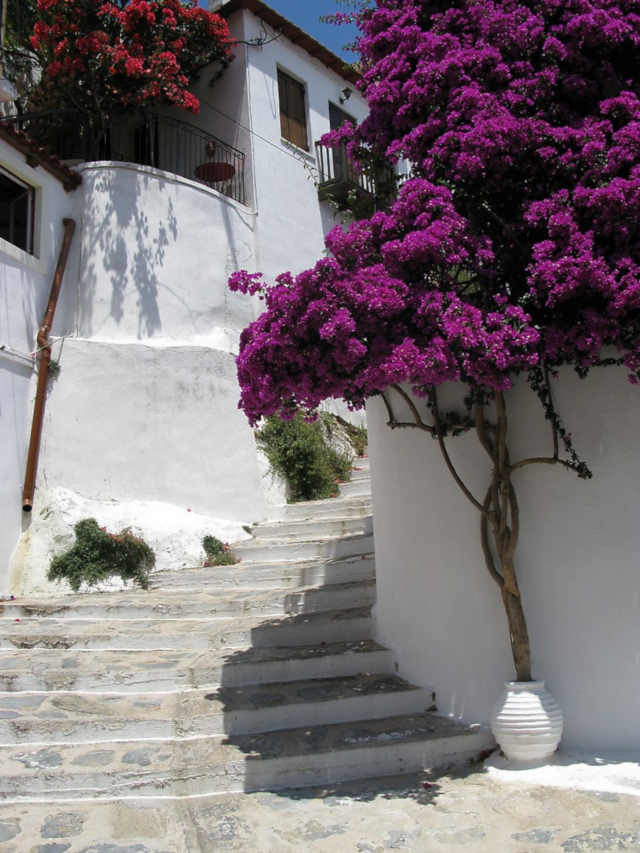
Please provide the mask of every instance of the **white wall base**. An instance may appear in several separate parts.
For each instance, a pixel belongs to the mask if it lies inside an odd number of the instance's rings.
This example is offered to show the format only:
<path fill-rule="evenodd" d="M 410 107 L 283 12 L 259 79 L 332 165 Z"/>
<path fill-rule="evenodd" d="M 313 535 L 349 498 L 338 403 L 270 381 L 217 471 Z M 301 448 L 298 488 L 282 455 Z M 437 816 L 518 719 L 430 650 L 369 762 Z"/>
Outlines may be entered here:
<path fill-rule="evenodd" d="M 521 535 L 516 561 L 532 645 L 534 678 L 543 679 L 565 713 L 564 746 L 582 749 L 640 749 L 637 709 L 640 705 L 640 524 L 640 455 L 637 450 L 640 392 L 627 382 L 626 371 L 607 367 L 583 381 L 567 370 L 553 387 L 558 406 L 577 447 L 591 465 L 595 477 L 587 482 L 556 466 L 532 466 L 514 475 L 521 506 Z M 420 431 L 388 429 L 383 402 L 375 399 L 367 406 L 375 524 L 377 580 L 376 639 L 394 649 L 402 675 L 415 683 L 434 685 L 440 711 L 462 719 L 486 722 L 505 681 L 514 677 L 504 614 L 497 587 L 486 572 L 480 548 L 478 513 L 460 492 L 445 467 L 436 442 Z M 513 459 L 549 453 L 550 433 L 537 400 L 525 387 L 508 393 Z M 454 463 L 477 496 L 484 493 L 488 475 L 486 457 L 471 434 L 449 441 Z"/>

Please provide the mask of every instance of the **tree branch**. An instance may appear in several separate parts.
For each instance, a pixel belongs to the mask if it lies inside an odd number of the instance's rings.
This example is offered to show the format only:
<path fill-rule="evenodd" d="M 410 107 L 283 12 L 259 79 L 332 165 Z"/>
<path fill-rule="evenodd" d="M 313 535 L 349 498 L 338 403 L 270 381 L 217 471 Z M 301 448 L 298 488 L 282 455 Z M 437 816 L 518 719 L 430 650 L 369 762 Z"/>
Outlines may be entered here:
<path fill-rule="evenodd" d="M 507 542 L 507 555 L 508 559 L 513 560 L 520 532 L 520 521 L 519 506 L 516 493 L 510 481 L 508 482 L 508 493 L 511 521 L 508 544 Z"/>
<path fill-rule="evenodd" d="M 488 523 L 491 500 L 492 488 L 490 487 L 486 494 L 483 506 L 483 512 L 481 515 L 481 538 L 482 548 L 486 566 L 491 576 L 501 590 L 505 582 L 502 576 L 497 570 L 489 542 L 489 536 Z"/>
<path fill-rule="evenodd" d="M 422 419 L 418 410 L 410 396 L 397 384 L 390 385 L 405 401 L 409 407 L 415 419 L 416 426 L 429 432 L 434 436 L 436 435 L 436 430 L 434 426 L 425 423 Z"/>
<path fill-rule="evenodd" d="M 484 418 L 484 405 L 479 403 L 474 406 L 476 430 L 480 443 L 487 453 L 493 463 L 495 461 L 495 450 L 487 434 L 487 425 Z"/>
<path fill-rule="evenodd" d="M 387 412 L 388 419 L 387 424 L 389 427 L 393 428 L 395 421 L 395 417 L 392 409 L 390 404 L 384 391 L 381 391 L 380 394 L 385 405 Z"/>
<path fill-rule="evenodd" d="M 406 422 L 397 420 L 388 397 L 384 391 L 379 393 L 382 398 L 386 408 L 388 417 L 387 424 L 391 429 L 400 428 L 416 428 L 427 432 L 434 437 L 435 429 L 430 425 L 425 423 L 420 416 L 417 408 L 403 390 L 395 385 L 389 387 L 393 387 L 409 404 L 415 419 L 413 422 Z"/>
<path fill-rule="evenodd" d="M 519 461 L 509 466 L 510 472 L 513 472 L 521 468 L 534 464 L 558 464 L 570 470 L 574 470 L 574 467 L 568 461 L 555 457 L 531 457 Z"/>
<path fill-rule="evenodd" d="M 559 443 L 557 425 L 554 419 L 550 419 L 553 441 L 553 458 L 558 460 L 559 454 Z M 549 379 L 549 371 L 545 364 L 544 371 L 544 379 L 547 390 L 549 402 L 553 411 L 553 403 L 551 389 Z"/>
<path fill-rule="evenodd" d="M 484 514 L 485 510 L 483 505 L 475 498 L 458 474 L 452 462 L 446 447 L 442 430 L 437 398 L 437 393 L 434 387 L 431 392 L 432 404 L 436 429 L 436 435 L 441 452 L 448 469 L 457 484 L 463 493 L 468 499 L 478 510 Z"/>

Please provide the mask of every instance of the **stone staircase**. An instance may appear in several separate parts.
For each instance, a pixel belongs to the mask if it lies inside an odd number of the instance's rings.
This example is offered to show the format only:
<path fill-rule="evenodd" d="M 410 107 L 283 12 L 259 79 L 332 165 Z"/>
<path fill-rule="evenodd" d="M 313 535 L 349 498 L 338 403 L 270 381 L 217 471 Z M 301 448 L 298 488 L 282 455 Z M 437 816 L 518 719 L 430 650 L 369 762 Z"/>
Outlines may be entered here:
<path fill-rule="evenodd" d="M 255 525 L 252 539 L 235 546 L 240 565 L 156 572 L 151 590 L 71 595 L 49 600 L 5 602 L 0 609 L 0 668 L 0 826 L 13 806 L 36 802 L 73 801 L 81 808 L 119 798 L 138 800 L 298 787 L 407 772 L 471 758 L 493 743 L 487 732 L 435 716 L 433 691 L 411 685 L 396 675 L 391 652 L 373 641 L 371 611 L 375 598 L 374 550 L 367 460 L 362 460 L 339 498 L 288 506 L 285 520 Z"/>

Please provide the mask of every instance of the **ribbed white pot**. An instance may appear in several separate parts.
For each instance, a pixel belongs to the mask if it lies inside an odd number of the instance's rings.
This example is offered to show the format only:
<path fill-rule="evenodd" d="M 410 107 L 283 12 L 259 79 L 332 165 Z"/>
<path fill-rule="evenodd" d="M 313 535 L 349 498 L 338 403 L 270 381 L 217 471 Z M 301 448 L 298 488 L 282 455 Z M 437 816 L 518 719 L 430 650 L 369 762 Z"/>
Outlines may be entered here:
<path fill-rule="evenodd" d="M 561 738 L 563 729 L 563 716 L 560 708 L 550 693 L 545 688 L 543 680 L 529 682 L 505 682 L 505 687 L 491 715 L 490 724 L 493 735 L 507 758 L 512 761 L 523 762 L 534 762 L 549 758 L 556 750 Z"/>

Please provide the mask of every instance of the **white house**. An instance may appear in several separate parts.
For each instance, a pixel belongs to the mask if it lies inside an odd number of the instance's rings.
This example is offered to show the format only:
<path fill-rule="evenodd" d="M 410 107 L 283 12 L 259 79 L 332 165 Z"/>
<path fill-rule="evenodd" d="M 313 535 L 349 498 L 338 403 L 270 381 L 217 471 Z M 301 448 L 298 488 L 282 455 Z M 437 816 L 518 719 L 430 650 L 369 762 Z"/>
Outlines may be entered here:
<path fill-rule="evenodd" d="M 169 534 L 179 531 L 199 547 L 196 531 L 241 536 L 241 525 L 269 516 L 275 496 L 245 419 L 238 411 L 234 358 L 239 333 L 260 307 L 226 288 L 229 273 L 243 267 L 273 275 L 310 266 L 323 252 L 323 235 L 338 220 L 328 198 L 351 188 L 365 196 L 373 189 L 350 172 L 343 158 L 316 145 L 322 134 L 348 116 L 361 121 L 367 107 L 354 88 L 355 76 L 341 60 L 259 0 L 230 0 L 221 6 L 239 43 L 234 63 L 214 86 L 205 72 L 196 86 L 202 111 L 189 121 L 171 109 L 112 129 L 99 160 L 82 157 L 81 135 L 63 140 L 75 170 L 42 153 L 22 136 L 0 125 L 0 591 L 43 591 L 49 555 L 72 541 L 70 521 L 90 512 L 133 524 L 141 507 L 166 530 L 155 530 L 164 558 L 174 566 L 195 556 L 184 543 L 180 551 Z M 604 371 L 584 384 L 565 376 L 558 402 L 596 476 L 586 483 L 552 466 L 519 474 L 522 529 L 517 564 L 532 640 L 534 675 L 545 680 L 566 713 L 566 745 L 603 749 L 640 748 L 640 585 L 638 581 L 640 459 L 635 448 L 640 400 L 621 372 Z M 457 490 L 432 442 L 419 433 L 387 429 L 384 406 L 374 399 L 368 409 L 376 529 L 377 639 L 394 649 L 400 674 L 416 683 L 435 687 L 441 712 L 468 721 L 485 722 L 503 681 L 512 677 L 505 615 L 481 558 L 477 516 Z M 21 495 L 35 381 L 33 352 L 62 238 L 64 217 L 77 224 L 52 333 L 54 355 L 62 368 L 49 387 L 33 512 L 23 514 Z M 535 401 L 516 388 L 515 448 L 530 456 L 544 452 L 531 425 L 543 420 Z M 486 474 L 483 456 L 468 435 L 451 445 L 458 468 L 479 493 Z"/>
<path fill-rule="evenodd" d="M 195 529 L 194 518 L 224 539 L 242 535 L 241 525 L 269 516 L 274 494 L 245 418 L 237 409 L 238 391 L 234 360 L 239 334 L 260 308 L 249 298 L 231 293 L 225 286 L 230 273 L 240 268 L 261 270 L 268 278 L 288 268 L 296 273 L 322 255 L 324 233 L 339 220 L 325 193 L 339 194 L 350 181 L 363 194 L 371 188 L 348 171 L 344 160 L 315 145 L 324 133 L 348 116 L 360 122 L 367 107 L 354 88 L 356 76 L 339 58 L 259 0 L 231 0 L 222 9 L 239 44 L 231 67 L 212 87 L 206 70 L 195 87 L 202 106 L 196 118 L 172 110 L 113 128 L 96 161 L 82 154 L 83 137 L 71 129 L 58 144 L 82 183 L 70 192 L 28 153 L 22 136 L 0 138 L 0 173 L 11 187 L 26 188 L 30 206 L 31 243 L 4 229 L 0 238 L 0 280 L 3 293 L 0 344 L 6 347 L 0 366 L 3 442 L 0 538 L 0 591 L 22 592 L 45 589 L 49 554 L 70 539 L 70 520 L 94 510 L 123 521 L 142 504 L 147 518 L 157 513 L 162 531 Z M 49 385 L 33 512 L 22 514 L 21 495 L 34 377 L 29 357 L 42 316 L 61 239 L 63 217 L 72 217 L 77 225 L 52 334 L 61 372 Z M 195 554 L 172 551 L 168 539 L 160 549 L 172 564 L 194 559 Z M 27 360 L 8 357 L 9 348 L 27 354 Z"/>

